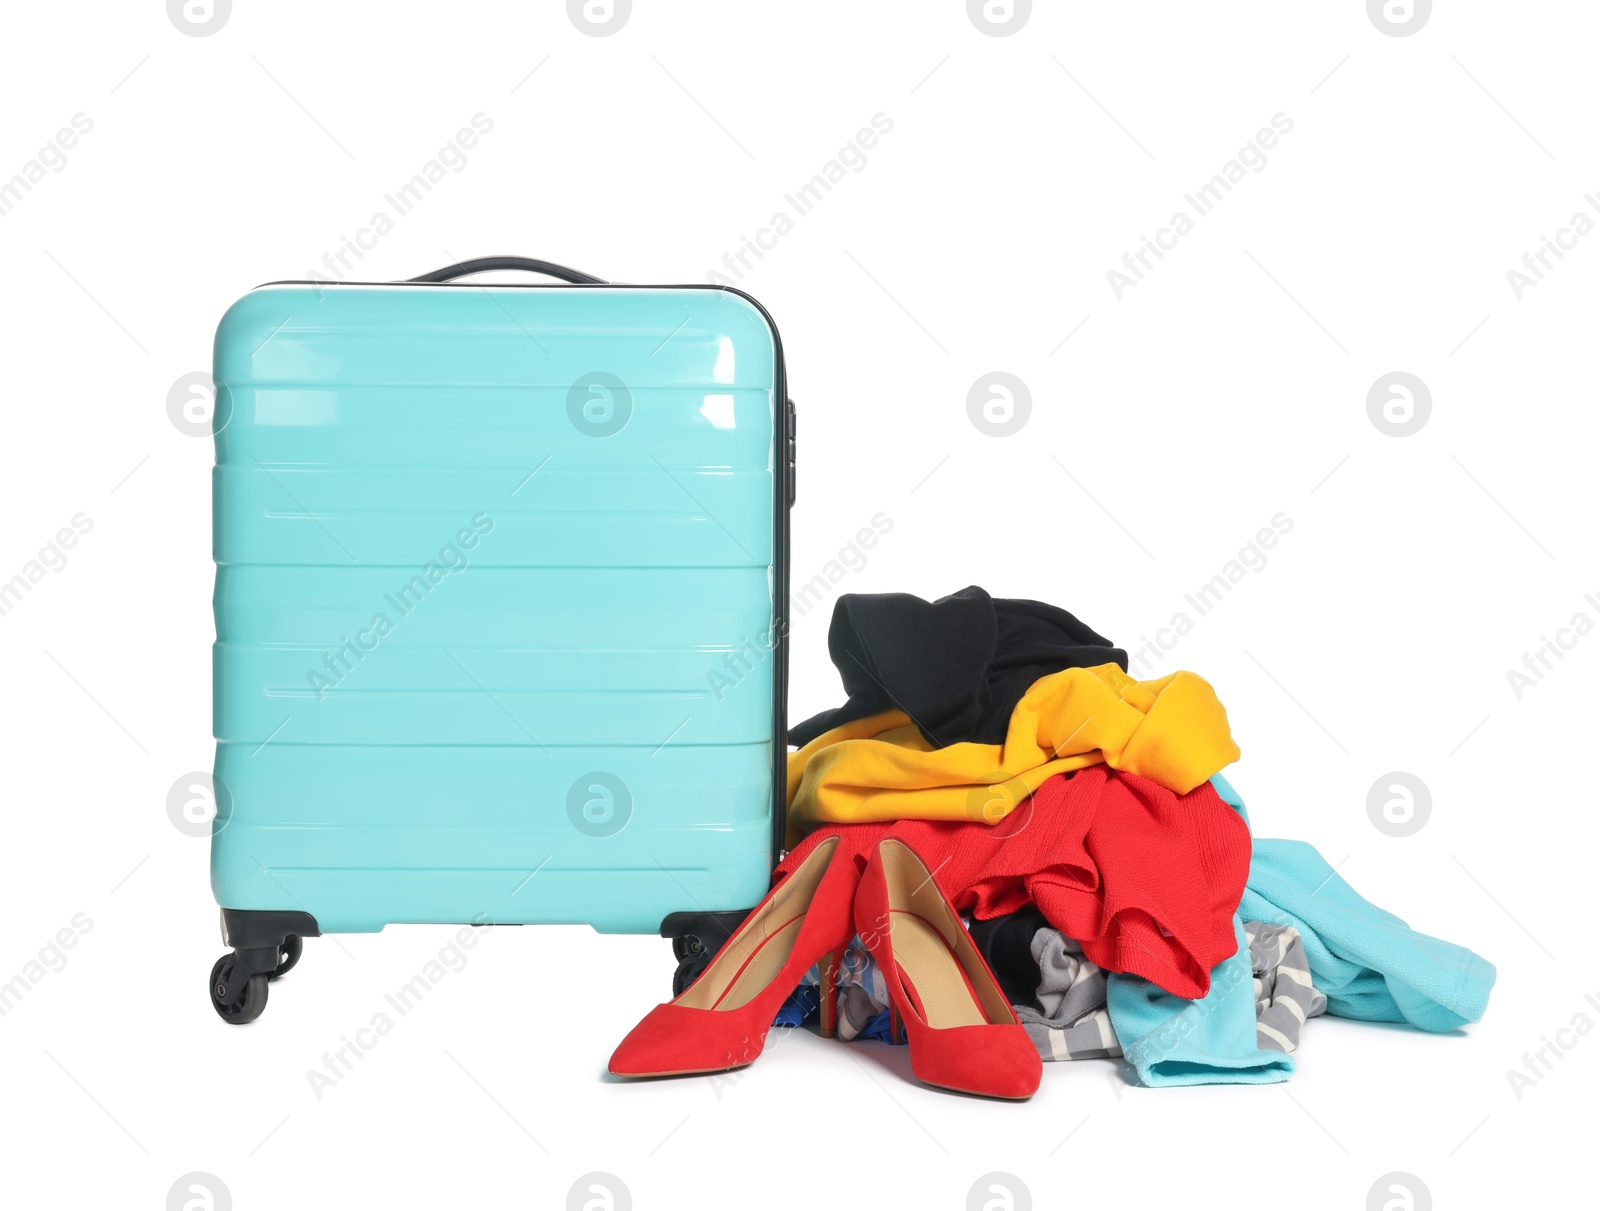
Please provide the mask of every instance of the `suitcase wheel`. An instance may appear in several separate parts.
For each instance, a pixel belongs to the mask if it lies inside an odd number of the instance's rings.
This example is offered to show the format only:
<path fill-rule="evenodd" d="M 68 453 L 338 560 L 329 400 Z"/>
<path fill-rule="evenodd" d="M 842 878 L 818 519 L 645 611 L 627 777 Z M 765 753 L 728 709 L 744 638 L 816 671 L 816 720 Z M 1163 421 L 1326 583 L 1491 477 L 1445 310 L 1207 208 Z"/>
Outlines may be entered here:
<path fill-rule="evenodd" d="M 733 910 L 729 911 L 677 912 L 668 915 L 661 924 L 660 935 L 672 939 L 672 950 L 677 963 L 672 983 L 674 997 L 682 994 L 706 969 L 722 946 L 732 935 L 752 910 Z"/>
<path fill-rule="evenodd" d="M 237 954 L 228 954 L 219 959 L 213 967 L 210 978 L 210 997 L 213 1007 L 222 1019 L 230 1024 L 246 1024 L 258 1018 L 266 1007 L 269 981 L 274 973 L 248 971 Z"/>
<path fill-rule="evenodd" d="M 698 951 L 681 956 L 673 977 L 672 985 L 674 998 L 682 994 L 706 970 L 714 956 L 702 948 Z M 697 944 L 699 939 L 690 939 Z"/>
<path fill-rule="evenodd" d="M 211 972 L 208 991 L 213 1008 L 225 1023 L 240 1025 L 255 1021 L 266 1007 L 269 985 L 295 967 L 302 956 L 305 937 L 321 934 L 315 918 L 302 911 L 222 909 L 223 941 L 234 949 L 216 962 Z"/>

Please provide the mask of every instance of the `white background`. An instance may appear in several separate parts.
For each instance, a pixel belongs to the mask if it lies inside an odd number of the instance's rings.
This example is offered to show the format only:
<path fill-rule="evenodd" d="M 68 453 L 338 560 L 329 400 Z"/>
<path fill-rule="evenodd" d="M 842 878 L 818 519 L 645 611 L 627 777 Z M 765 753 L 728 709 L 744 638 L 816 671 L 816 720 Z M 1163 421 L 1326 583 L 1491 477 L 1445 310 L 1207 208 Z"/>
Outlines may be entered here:
<path fill-rule="evenodd" d="M 1413 1173 L 1440 1207 L 1542 1205 L 1586 1173 L 1599 1038 L 1589 1034 L 1518 1100 L 1505 1074 L 1600 994 L 1592 925 L 1594 635 L 1518 699 L 1505 674 L 1600 591 L 1593 531 L 1595 234 L 1517 299 L 1505 275 L 1600 190 L 1593 122 L 1594 5 L 1454 2 L 1408 38 L 1379 33 L 1362 4 L 1045 4 L 1011 37 L 981 34 L 957 0 L 867 4 L 640 0 L 620 33 L 585 36 L 558 3 L 259 3 L 243 0 L 213 36 L 182 35 L 156 1 L 9 7 L 0 98 L 0 180 L 10 177 L 78 111 L 94 128 L 0 223 L 5 383 L 0 580 L 15 574 L 78 511 L 95 523 L 69 558 L 2 619 L 6 829 L 0 897 L 0 981 L 14 976 L 78 912 L 94 926 L 0 1023 L 9 1203 L 160 1208 L 180 1173 L 215 1173 L 240 1207 L 561 1206 L 581 1173 L 615 1174 L 638 1206 L 963 1206 L 974 1179 L 996 1169 L 1025 1182 L 1035 1204 L 1362 1207 L 1380 1174 Z M 314 941 L 255 1026 L 222 1026 L 201 993 L 219 946 L 204 843 L 174 829 L 163 805 L 177 777 L 210 766 L 210 443 L 178 432 L 164 409 L 174 379 L 207 367 L 216 319 L 257 282 L 304 276 L 479 111 L 495 128 L 351 275 L 385 281 L 488 252 L 541 256 L 625 282 L 699 282 L 879 112 L 894 130 L 741 281 L 777 318 L 802 419 L 793 573 L 809 579 L 881 510 L 894 528 L 837 590 L 944 594 L 966 585 L 1057 602 L 1132 649 L 1281 511 L 1294 529 L 1156 668 L 1193 668 L 1215 684 L 1246 756 L 1230 771 L 1260 834 L 1309 840 L 1371 900 L 1496 962 L 1501 974 L 1485 1022 L 1451 1038 L 1321 1018 L 1309 1024 L 1288 1086 L 1149 1091 L 1125 1086 L 1111 1062 L 1052 1065 L 1030 1104 L 989 1104 L 912 1085 L 902 1051 L 787 1034 L 735 1082 L 608 1083 L 609 1050 L 668 986 L 668 943 L 572 928 L 500 929 L 320 1101 L 305 1077 L 449 939 L 442 926 Z M 1294 130 L 1120 302 L 1105 276 L 1280 111 Z M 798 719 L 841 698 L 825 648 L 829 603 L 795 625 L 791 710 Z M 987 436 L 967 418 L 968 387 L 997 368 L 1029 385 L 1033 414 L 1014 437 Z M 1434 807 L 1421 832 L 1397 840 L 1368 821 L 1367 790 L 1393 769 L 1422 778 Z M 1431 388 L 1429 423 L 1399 439 L 1368 420 L 1368 387 L 1398 368 Z"/>

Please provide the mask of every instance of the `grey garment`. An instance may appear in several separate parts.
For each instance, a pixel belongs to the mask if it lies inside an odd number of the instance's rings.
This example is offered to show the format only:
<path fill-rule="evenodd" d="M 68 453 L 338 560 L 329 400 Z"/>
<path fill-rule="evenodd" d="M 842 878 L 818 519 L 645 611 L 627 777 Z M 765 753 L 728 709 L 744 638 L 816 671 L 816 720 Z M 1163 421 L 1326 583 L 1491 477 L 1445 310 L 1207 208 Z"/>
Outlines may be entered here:
<path fill-rule="evenodd" d="M 887 988 L 877 965 L 857 937 L 846 949 L 840 963 L 838 975 L 838 1008 L 837 1033 L 842 1040 L 849 1041 L 857 1037 L 876 1016 L 888 1007 L 889 999 Z"/>
<path fill-rule="evenodd" d="M 1118 1057 L 1123 1054 L 1106 1012 L 1106 973 L 1084 957 L 1078 944 L 1051 928 L 1037 930 L 1030 949 L 1042 973 L 1034 1005 L 1012 1007 L 1045 1061 Z M 1292 927 L 1245 921 L 1243 927 L 1250 952 L 1257 1011 L 1257 1046 L 1290 1054 L 1295 1050 L 1303 1022 L 1326 1011 L 1327 998 L 1313 987 L 1308 962 L 1299 932 Z"/>
<path fill-rule="evenodd" d="M 1083 956 L 1078 943 L 1053 929 L 1046 928 L 1036 931 L 1030 949 L 1041 970 L 1034 1006 L 1013 1006 L 1014 1011 L 1044 1060 L 1056 1061 L 1116 1057 L 1122 1054 L 1106 1009 L 1106 983 L 1104 971 Z"/>
<path fill-rule="evenodd" d="M 1249 945 L 1257 1010 L 1257 1040 L 1259 1048 L 1291 1053 L 1297 1048 L 1301 1027 L 1307 1019 L 1325 1013 L 1327 998 L 1313 987 L 1308 961 L 1299 931 L 1290 926 L 1245 921 L 1244 930 Z"/>
<path fill-rule="evenodd" d="M 849 1041 L 857 1037 L 866 1027 L 887 1006 L 877 1003 L 861 985 L 852 984 L 841 988 L 838 993 L 837 1033 L 841 1040 Z"/>

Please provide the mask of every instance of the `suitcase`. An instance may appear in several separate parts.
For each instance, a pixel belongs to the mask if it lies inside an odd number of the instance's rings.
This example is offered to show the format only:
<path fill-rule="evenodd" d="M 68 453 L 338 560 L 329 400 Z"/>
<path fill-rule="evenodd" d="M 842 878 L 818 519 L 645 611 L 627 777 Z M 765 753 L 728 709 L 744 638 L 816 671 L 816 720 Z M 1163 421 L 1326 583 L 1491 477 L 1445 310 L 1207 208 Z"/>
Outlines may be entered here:
<path fill-rule="evenodd" d="M 794 420 L 778 333 L 765 309 L 741 291 L 721 286 L 621 286 L 528 258 L 484 258 L 400 283 L 276 282 L 249 292 L 222 317 L 214 348 L 215 766 L 211 876 L 228 948 L 209 981 L 213 1007 L 230 1024 L 259 1017 L 270 981 L 297 962 L 305 936 L 380 930 L 390 923 L 587 923 L 602 932 L 656 932 L 673 937 L 681 989 L 766 891 L 784 836 L 789 507 L 794 497 Z M 484 285 L 457 278 L 510 267 L 561 279 L 555 284 Z"/>

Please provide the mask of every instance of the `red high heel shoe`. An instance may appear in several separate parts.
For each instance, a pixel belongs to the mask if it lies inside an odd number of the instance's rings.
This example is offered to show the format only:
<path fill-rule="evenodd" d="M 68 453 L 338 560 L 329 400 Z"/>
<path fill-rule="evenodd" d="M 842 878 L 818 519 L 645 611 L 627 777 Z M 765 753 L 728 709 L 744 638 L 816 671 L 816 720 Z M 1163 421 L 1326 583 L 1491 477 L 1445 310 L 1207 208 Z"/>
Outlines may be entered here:
<path fill-rule="evenodd" d="M 745 1066 L 758 1058 L 777 1012 L 811 966 L 818 965 L 822 976 L 823 1035 L 832 1035 L 838 962 L 854 933 L 852 906 L 860 876 L 854 855 L 839 851 L 838 837 L 823 842 L 752 911 L 692 986 L 673 1001 L 656 1006 L 625 1038 L 610 1059 L 609 1072 L 624 1077 L 668 1076 L 719 1072 Z"/>
<path fill-rule="evenodd" d="M 893 1014 L 905 1030 L 913 1073 L 924 1083 L 963 1092 L 1005 1099 L 1027 1099 L 1037 1090 L 1042 1074 L 1041 1058 L 955 912 L 920 859 L 902 840 L 890 836 L 877 845 L 861 878 L 855 906 L 856 930 L 880 967 L 888 988 Z"/>

